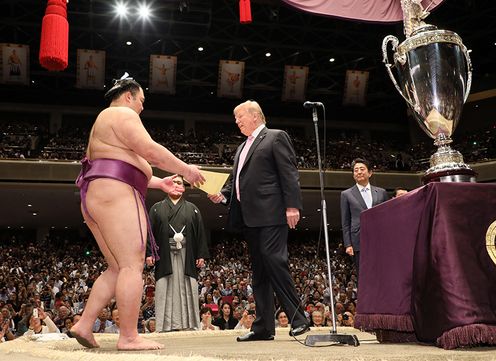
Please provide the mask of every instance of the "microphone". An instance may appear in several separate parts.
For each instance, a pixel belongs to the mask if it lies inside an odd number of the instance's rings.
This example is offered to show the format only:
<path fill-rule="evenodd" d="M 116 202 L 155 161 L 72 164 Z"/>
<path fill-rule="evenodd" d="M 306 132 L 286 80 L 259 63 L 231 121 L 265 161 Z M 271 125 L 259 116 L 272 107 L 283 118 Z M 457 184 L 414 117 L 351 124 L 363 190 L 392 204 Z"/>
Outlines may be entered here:
<path fill-rule="evenodd" d="M 319 102 L 314 102 L 306 101 L 303 103 L 303 107 L 307 109 L 318 107 L 323 107 L 323 103 Z"/>

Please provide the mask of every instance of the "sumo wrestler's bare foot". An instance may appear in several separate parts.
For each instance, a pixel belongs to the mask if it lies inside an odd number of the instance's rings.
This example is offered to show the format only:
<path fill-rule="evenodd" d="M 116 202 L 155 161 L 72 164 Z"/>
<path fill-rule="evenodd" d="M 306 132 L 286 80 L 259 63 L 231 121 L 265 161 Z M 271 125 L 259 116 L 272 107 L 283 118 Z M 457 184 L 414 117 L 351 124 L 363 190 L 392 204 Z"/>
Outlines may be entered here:
<path fill-rule="evenodd" d="M 77 326 L 73 326 L 70 331 L 71 335 L 76 339 L 78 343 L 85 347 L 90 348 L 99 348 L 100 346 L 96 341 L 92 332 L 86 333 L 81 330 L 77 329 Z"/>
<path fill-rule="evenodd" d="M 146 350 L 155 350 L 162 349 L 164 346 L 161 344 L 154 341 L 144 339 L 140 336 L 135 337 L 137 338 L 131 339 L 120 337 L 116 348 L 120 351 Z"/>

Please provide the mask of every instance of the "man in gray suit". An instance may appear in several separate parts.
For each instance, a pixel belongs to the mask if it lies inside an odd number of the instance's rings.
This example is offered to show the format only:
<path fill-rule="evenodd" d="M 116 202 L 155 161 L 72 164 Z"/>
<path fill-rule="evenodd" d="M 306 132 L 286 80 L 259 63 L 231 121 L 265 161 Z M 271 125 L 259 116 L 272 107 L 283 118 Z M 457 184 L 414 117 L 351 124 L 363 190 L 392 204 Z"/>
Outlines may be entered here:
<path fill-rule="evenodd" d="M 236 339 L 241 342 L 248 341 L 273 340 L 275 332 L 275 319 L 274 292 L 291 322 L 290 335 L 298 336 L 310 330 L 302 308 L 288 266 L 287 238 L 289 229 L 294 229 L 299 221 L 302 202 L 295 152 L 288 134 L 281 130 L 266 128 L 265 117 L 259 104 L 254 101 L 247 101 L 234 108 L 235 120 L 242 134 L 248 138 L 241 144 L 236 152 L 231 180 L 219 194 L 208 196 L 215 203 L 225 202 L 229 205 L 228 225 L 231 230 L 238 230 L 242 232 L 248 244 L 252 266 L 254 294 L 256 301 L 256 319 L 251 327 L 250 332 Z"/>
<path fill-rule="evenodd" d="M 387 192 L 382 188 L 370 185 L 369 180 L 372 175 L 369 164 L 365 159 L 357 158 L 352 163 L 353 177 L 357 184 L 341 193 L 341 217 L 344 245 L 346 249 L 346 253 L 352 256 L 356 267 L 357 277 L 359 273 L 360 241 L 360 216 L 361 212 L 381 203 L 389 199 Z"/>

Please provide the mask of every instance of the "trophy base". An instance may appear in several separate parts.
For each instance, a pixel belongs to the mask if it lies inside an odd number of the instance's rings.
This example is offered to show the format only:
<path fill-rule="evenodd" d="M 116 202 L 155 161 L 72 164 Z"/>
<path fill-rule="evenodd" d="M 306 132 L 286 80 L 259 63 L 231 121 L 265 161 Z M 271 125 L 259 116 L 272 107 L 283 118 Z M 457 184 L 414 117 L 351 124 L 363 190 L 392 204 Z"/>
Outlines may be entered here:
<path fill-rule="evenodd" d="M 434 172 L 427 171 L 425 175 L 421 178 L 424 185 L 432 182 L 467 182 L 476 183 L 476 179 L 477 173 L 471 169 L 467 167 L 468 168 L 460 168 L 439 170 Z"/>
<path fill-rule="evenodd" d="M 468 165 L 464 163 L 462 154 L 456 150 L 452 149 L 448 144 L 451 143 L 451 139 L 447 135 L 440 133 L 433 144 L 438 145 L 438 150 L 431 156 L 430 161 L 431 166 L 426 172 L 422 179 L 424 185 L 431 182 L 471 182 L 475 184 L 477 173 L 471 169 Z"/>

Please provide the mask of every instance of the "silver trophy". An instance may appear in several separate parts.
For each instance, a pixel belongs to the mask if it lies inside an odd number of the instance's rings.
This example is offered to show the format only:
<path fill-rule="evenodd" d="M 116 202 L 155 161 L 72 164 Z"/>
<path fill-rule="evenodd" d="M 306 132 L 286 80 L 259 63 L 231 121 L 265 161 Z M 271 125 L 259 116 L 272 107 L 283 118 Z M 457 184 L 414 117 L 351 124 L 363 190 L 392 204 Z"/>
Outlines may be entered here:
<path fill-rule="evenodd" d="M 472 68 L 469 52 L 458 35 L 451 31 L 441 30 L 423 21 L 429 13 L 421 6 L 421 0 L 401 0 L 404 19 L 404 28 L 406 39 L 400 44 L 398 39 L 391 35 L 385 37 L 382 44 L 383 58 L 388 73 L 395 87 L 409 105 L 418 123 L 427 135 L 434 139 L 434 143 L 439 149 L 430 157 L 430 166 L 423 178 L 424 183 L 435 181 L 448 182 L 475 182 L 476 174 L 463 160 L 462 154 L 450 147 L 451 137 L 458 124 L 462 109 L 470 91 L 472 76 Z M 390 63 L 388 53 L 389 42 L 393 51 L 394 63 Z M 397 77 L 391 72 L 394 66 Z"/>

